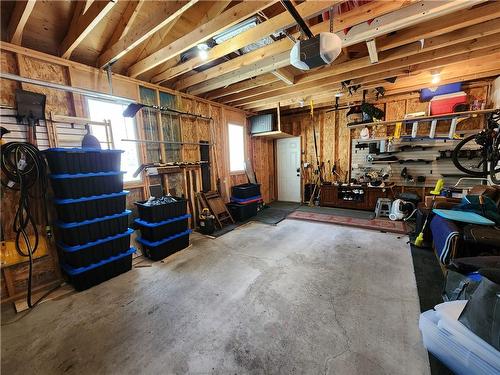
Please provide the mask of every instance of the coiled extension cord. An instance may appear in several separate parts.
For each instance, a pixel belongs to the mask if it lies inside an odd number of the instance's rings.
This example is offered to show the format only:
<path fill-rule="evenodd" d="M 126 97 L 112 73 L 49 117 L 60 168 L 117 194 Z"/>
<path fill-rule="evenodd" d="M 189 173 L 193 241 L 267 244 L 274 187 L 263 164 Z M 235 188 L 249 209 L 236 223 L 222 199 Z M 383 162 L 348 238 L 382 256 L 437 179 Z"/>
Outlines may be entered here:
<path fill-rule="evenodd" d="M 15 246 L 17 251 L 21 256 L 29 258 L 29 267 L 27 297 L 27 303 L 30 308 L 34 307 L 46 296 L 54 290 L 50 291 L 33 304 L 31 300 L 32 292 L 33 256 L 38 248 L 39 242 L 39 234 L 33 214 L 31 203 L 32 199 L 41 199 L 46 226 L 46 234 L 49 239 L 51 236 L 50 226 L 48 224 L 48 216 L 46 202 L 46 196 L 48 184 L 46 162 L 40 150 L 35 146 L 26 142 L 10 142 L 1 146 L 1 168 L 5 178 L 0 182 L 8 189 L 19 191 L 19 200 L 13 223 L 13 230 L 16 234 L 15 241 Z M 34 244 L 29 236 L 29 226 L 34 236 Z"/>

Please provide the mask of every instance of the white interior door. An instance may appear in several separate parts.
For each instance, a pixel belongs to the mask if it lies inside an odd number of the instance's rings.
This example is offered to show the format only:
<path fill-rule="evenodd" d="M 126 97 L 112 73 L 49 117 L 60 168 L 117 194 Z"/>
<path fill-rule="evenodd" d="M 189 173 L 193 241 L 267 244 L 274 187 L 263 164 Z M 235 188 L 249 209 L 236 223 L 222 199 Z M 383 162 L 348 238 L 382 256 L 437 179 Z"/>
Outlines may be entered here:
<path fill-rule="evenodd" d="M 300 189 L 301 185 L 300 168 L 300 137 L 277 139 L 277 165 L 278 187 L 278 201 L 295 202 L 301 202 L 301 193 Z"/>

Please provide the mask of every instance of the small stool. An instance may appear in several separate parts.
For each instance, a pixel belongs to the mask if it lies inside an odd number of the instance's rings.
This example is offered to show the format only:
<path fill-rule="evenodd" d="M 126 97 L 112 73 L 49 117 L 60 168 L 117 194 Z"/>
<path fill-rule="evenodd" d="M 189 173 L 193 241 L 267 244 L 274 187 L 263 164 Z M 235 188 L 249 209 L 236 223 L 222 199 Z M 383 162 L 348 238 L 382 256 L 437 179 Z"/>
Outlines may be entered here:
<path fill-rule="evenodd" d="M 385 217 L 389 217 L 389 216 L 391 209 L 392 200 L 389 198 L 378 198 L 375 210 L 375 217 L 378 218 L 383 216 Z"/>

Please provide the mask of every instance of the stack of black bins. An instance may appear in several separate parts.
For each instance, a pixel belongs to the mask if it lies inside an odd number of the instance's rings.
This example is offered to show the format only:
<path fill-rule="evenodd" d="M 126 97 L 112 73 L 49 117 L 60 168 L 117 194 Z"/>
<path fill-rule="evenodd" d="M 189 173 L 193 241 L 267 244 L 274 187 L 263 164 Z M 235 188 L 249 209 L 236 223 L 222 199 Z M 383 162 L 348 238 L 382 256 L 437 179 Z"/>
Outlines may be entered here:
<path fill-rule="evenodd" d="M 191 216 L 187 213 L 187 201 L 182 197 L 160 197 L 154 202 L 146 201 L 136 202 L 138 209 L 139 218 L 134 220 L 136 224 L 140 229 L 142 236 L 136 240 L 142 244 L 143 254 L 153 260 L 160 260 L 165 258 L 172 254 L 185 248 L 189 245 L 189 236 L 191 231 L 188 227 L 188 220 Z"/>
<path fill-rule="evenodd" d="M 262 198 L 260 190 L 260 185 L 258 184 L 247 183 L 233 186 L 231 190 L 231 202 L 227 205 L 232 216 L 237 221 L 244 221 L 258 214 L 259 207 L 262 203 Z"/>
<path fill-rule="evenodd" d="M 58 218 L 55 226 L 58 252 L 62 269 L 77 290 L 84 290 L 132 269 L 132 255 L 136 250 L 130 247 L 130 237 L 133 231 L 127 227 L 131 211 L 126 210 L 126 198 L 128 191 L 123 191 L 123 174 L 120 170 L 121 150 L 76 149 L 51 148 L 45 151 L 51 173 L 50 178 L 55 197 L 55 206 Z"/>

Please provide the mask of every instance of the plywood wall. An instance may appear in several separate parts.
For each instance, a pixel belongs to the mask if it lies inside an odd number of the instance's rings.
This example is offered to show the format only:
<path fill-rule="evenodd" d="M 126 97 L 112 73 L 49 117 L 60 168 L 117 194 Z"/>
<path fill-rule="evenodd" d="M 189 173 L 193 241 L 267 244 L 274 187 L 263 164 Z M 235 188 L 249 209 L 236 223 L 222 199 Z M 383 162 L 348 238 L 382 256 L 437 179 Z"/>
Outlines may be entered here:
<path fill-rule="evenodd" d="M 335 111 L 322 109 L 314 111 L 312 118 L 309 111 L 293 114 L 281 114 L 281 129 L 290 134 L 301 137 L 302 154 L 301 159 L 302 163 L 309 163 L 316 169 L 316 154 L 314 144 L 313 127 L 316 131 L 317 148 L 320 163 L 324 163 L 325 171 L 330 171 L 334 162 L 344 180 L 346 173 L 350 171 L 351 159 L 351 140 L 359 138 L 360 128 L 350 130 L 347 126 L 347 109 Z M 382 99 L 374 105 L 386 112 L 386 120 L 394 120 L 404 118 L 404 114 L 428 110 L 428 102 L 421 102 L 417 93 L 397 96 Z M 488 84 L 474 84 L 463 88 L 468 95 L 468 99 L 470 103 L 475 100 L 487 100 Z M 386 137 L 394 134 L 394 125 L 382 125 L 371 128 L 375 137 Z M 482 126 L 481 117 L 466 120 L 458 124 L 457 130 L 478 129 Z M 254 160 L 266 159 L 270 153 L 265 149 L 254 147 Z M 303 183 L 309 183 L 313 178 L 311 168 L 303 171 Z M 442 122 L 438 125 L 437 132 L 445 132 L 449 127 L 449 123 Z M 422 125 L 419 129 L 419 134 L 423 135 L 428 134 L 429 129 Z M 331 179 L 330 174 L 326 173 L 326 177 Z"/>
<path fill-rule="evenodd" d="M 113 94 L 139 101 L 140 95 L 139 87 L 143 85 L 153 90 L 158 100 L 163 93 L 173 96 L 177 109 L 213 118 L 213 121 L 184 117 L 179 117 L 182 141 L 189 142 L 210 141 L 216 143 L 211 152 L 211 174 L 213 190 L 217 186 L 216 182 L 220 179 L 221 193 L 224 199 L 229 201 L 231 185 L 247 182 L 245 175 L 230 175 L 229 170 L 228 155 L 227 124 L 229 120 L 246 125 L 245 113 L 216 103 L 200 99 L 118 75 L 113 75 L 112 84 Z M 0 65 L 1 71 L 55 83 L 108 93 L 110 89 L 105 72 L 93 68 L 37 52 L 14 46 L 10 46 L 0 52 Z M 1 83 L 0 107 L 15 108 L 15 89 L 20 88 L 45 94 L 47 117 L 50 113 L 62 115 L 86 117 L 88 112 L 84 98 L 80 95 L 2 79 Z M 24 263 L 17 266 L 2 268 L 2 298 L 9 300 L 21 297 L 25 290 L 23 286 L 26 279 L 26 268 Z M 49 241 L 51 245 L 51 251 L 48 257 L 38 261 L 40 273 L 35 276 L 35 288 L 51 285 L 59 279 L 60 275 L 54 243 Z M 127 207 L 134 210 L 134 202 L 147 198 L 150 183 L 159 183 L 159 179 L 154 176 L 150 182 L 148 177 L 143 177 L 142 181 L 125 184 L 125 188 L 130 191 L 127 200 Z M 17 198 L 15 192 L 2 191 L 1 201 L 3 218 L 13 217 Z M 181 161 L 200 161 L 199 145 L 184 145 L 181 150 Z M 179 195 L 187 194 L 184 190 L 185 184 L 180 173 L 167 176 L 167 184 Z M 144 125 L 144 116 L 138 114 L 137 121 L 139 138 L 145 138 Z M 149 160 L 145 145 L 140 145 L 140 161 L 158 162 L 160 160 Z M 13 231 L 3 230 L 3 240 L 13 240 Z M 250 156 L 250 138 L 248 138 L 248 152 Z M 158 115 L 158 125 L 163 119 Z M 158 131 L 158 141 L 162 134 Z M 2 224 L 10 222 L 2 219 Z"/>

